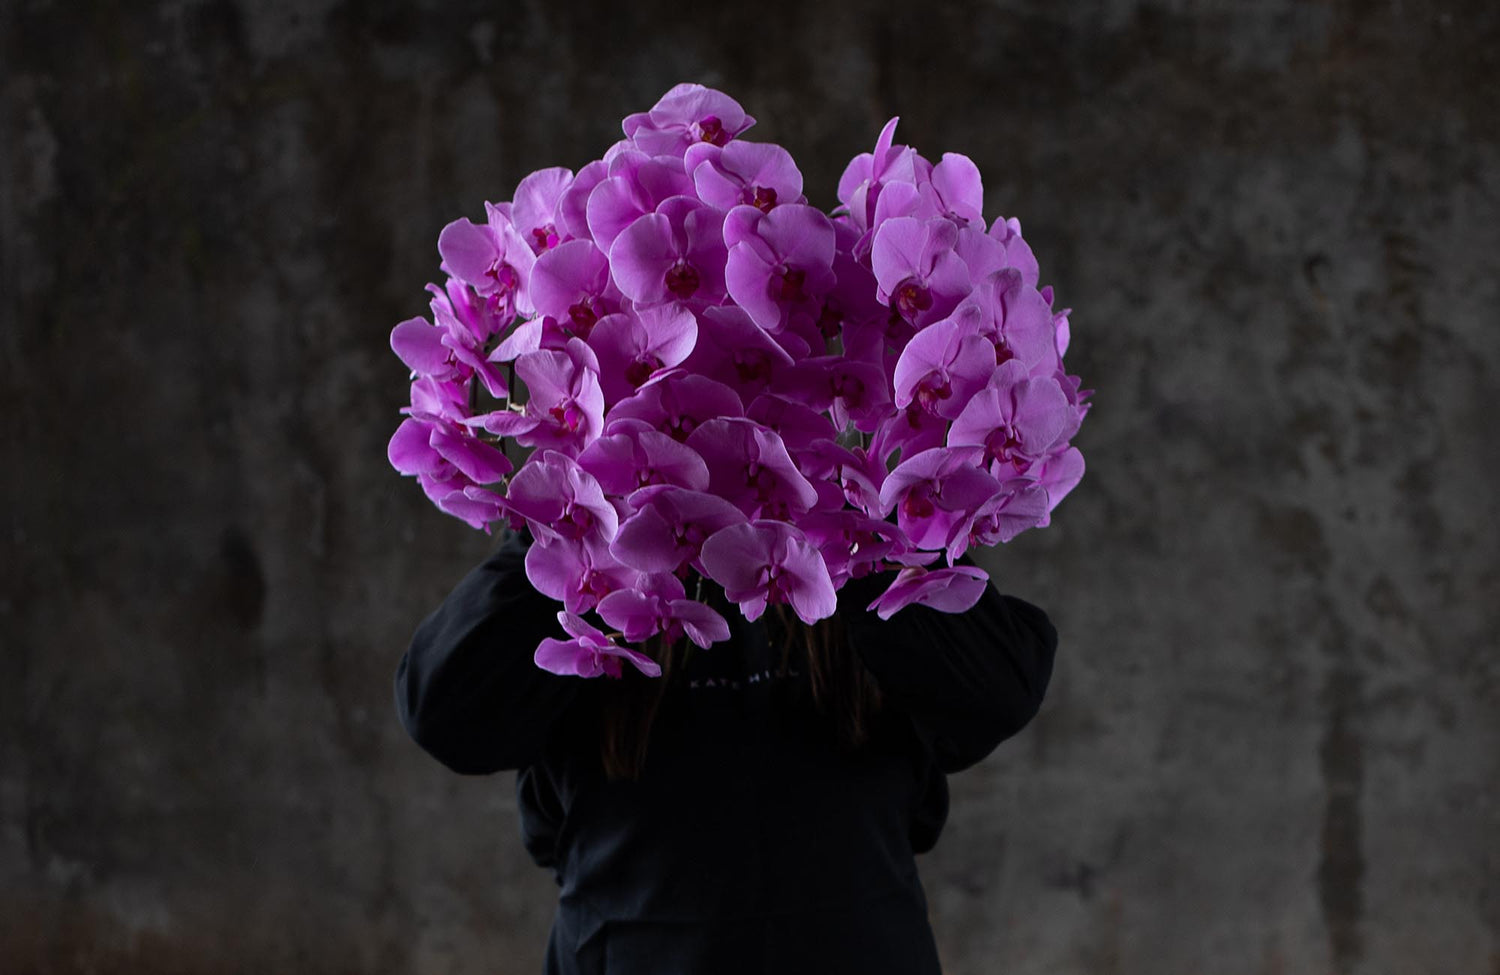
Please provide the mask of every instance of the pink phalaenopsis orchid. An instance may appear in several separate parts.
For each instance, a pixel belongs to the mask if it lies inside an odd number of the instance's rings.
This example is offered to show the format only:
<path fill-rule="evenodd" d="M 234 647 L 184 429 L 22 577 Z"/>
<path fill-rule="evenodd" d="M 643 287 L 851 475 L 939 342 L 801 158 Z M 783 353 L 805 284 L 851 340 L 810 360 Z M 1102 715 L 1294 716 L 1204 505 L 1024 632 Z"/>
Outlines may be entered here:
<path fill-rule="evenodd" d="M 979 568 L 971 566 L 954 566 L 933 570 L 917 567 L 904 567 L 888 588 L 866 608 L 875 613 L 882 619 L 888 619 L 901 609 L 914 603 L 928 606 L 943 612 L 961 612 L 970 608 L 982 597 L 988 584 L 988 574 Z"/>
<path fill-rule="evenodd" d="M 770 604 L 789 604 L 802 621 L 809 624 L 832 615 L 837 607 L 836 592 L 823 559 L 816 548 L 798 528 L 780 521 L 760 520 L 722 528 L 704 543 L 702 558 L 706 574 L 724 587 L 727 598 L 739 604 L 747 620 L 756 620 Z"/>
<path fill-rule="evenodd" d="M 525 407 L 525 415 L 536 424 L 516 435 L 517 442 L 525 446 L 556 449 L 574 455 L 599 435 L 604 423 L 604 397 L 599 378 L 599 364 L 595 353 L 580 339 L 572 338 L 562 350 L 540 349 L 517 357 L 515 372 L 526 383 L 530 396 Z"/>
<path fill-rule="evenodd" d="M 703 457 L 709 472 L 711 493 L 738 506 L 750 519 L 765 517 L 787 520 L 811 509 L 818 500 L 818 493 L 796 467 L 779 435 L 763 425 L 745 418 L 719 418 L 701 424 L 687 439 L 686 444 Z"/>
<path fill-rule="evenodd" d="M 723 234 L 724 213 L 684 195 L 667 199 L 655 211 L 638 217 L 613 240 L 608 253 L 612 276 L 620 291 L 641 308 L 673 301 L 701 309 L 719 303 L 725 295 L 725 246 Z"/>
<path fill-rule="evenodd" d="M 619 562 L 645 572 L 680 572 L 688 568 L 701 571 L 700 554 L 705 540 L 724 527 L 746 521 L 746 515 L 734 504 L 712 494 L 671 485 L 645 487 L 629 496 L 629 503 L 636 509 L 621 524 L 610 550 Z"/>
<path fill-rule="evenodd" d="M 754 124 L 754 119 L 733 99 L 721 92 L 695 84 L 679 84 L 666 93 L 648 112 L 627 116 L 622 125 L 625 135 L 638 147 L 653 155 L 680 155 L 692 145 L 701 142 L 723 146 Z"/>
<path fill-rule="evenodd" d="M 610 316 L 600 320 L 591 332 L 588 343 L 597 356 L 600 384 L 607 404 L 612 405 L 632 395 L 655 375 L 682 362 L 693 350 L 697 341 L 698 325 L 694 316 L 682 306 L 674 303 Z"/>
<path fill-rule="evenodd" d="M 723 224 L 723 233 L 728 252 L 724 275 L 729 294 L 760 328 L 775 334 L 797 319 L 802 325 L 813 326 L 822 307 L 822 297 L 833 289 L 837 279 L 832 269 L 836 236 L 832 222 L 814 207 L 788 203 L 765 213 L 753 206 L 740 206 L 728 212 Z"/>
<path fill-rule="evenodd" d="M 902 462 L 889 474 L 882 485 L 880 498 L 882 515 L 895 511 L 898 525 L 916 547 L 922 549 L 945 549 L 950 539 L 960 532 L 966 536 L 975 514 L 1000 490 L 998 482 L 978 465 L 980 448 L 935 448 L 921 452 Z"/>
<path fill-rule="evenodd" d="M 1059 442 L 1075 415 L 1062 389 L 1053 377 L 1031 378 L 1021 360 L 1009 360 L 993 371 L 986 386 L 972 396 L 952 424 L 948 437 L 949 446 L 983 446 L 985 462 L 996 477 L 1007 477 L 1026 473 L 1034 462 L 1041 459 Z"/>
<path fill-rule="evenodd" d="M 920 327 L 946 317 L 969 292 L 971 285 L 968 267 L 953 249 L 958 237 L 958 227 L 950 221 L 940 218 L 921 220 L 909 216 L 886 220 L 874 234 L 871 253 L 871 265 L 878 282 L 878 297 L 909 323 Z"/>
<path fill-rule="evenodd" d="M 573 181 L 573 172 L 561 167 L 554 167 L 533 172 L 519 182 L 517 186 L 510 214 L 512 224 L 534 253 L 539 255 L 557 246 L 565 238 L 566 228 L 560 228 L 561 221 L 558 212 L 563 196 Z"/>
<path fill-rule="evenodd" d="M 698 646 L 704 648 L 729 638 L 729 626 L 720 614 L 703 603 L 685 598 L 685 589 L 676 576 L 666 572 L 644 576 L 638 588 L 620 590 L 603 597 L 597 610 L 605 622 L 621 631 L 624 640 L 631 643 L 640 643 L 660 632 L 671 642 L 684 634 Z"/>
<path fill-rule="evenodd" d="M 995 347 L 979 333 L 974 323 L 957 315 L 935 323 L 922 330 L 907 344 L 895 367 L 893 405 L 903 409 L 914 403 L 927 413 L 951 419 L 959 415 L 971 397 L 985 386 L 995 370 Z"/>
<path fill-rule="evenodd" d="M 623 497 L 642 487 L 658 484 L 670 484 L 695 491 L 703 491 L 709 488 L 709 472 L 702 458 L 693 449 L 657 430 L 643 420 L 622 418 L 611 421 L 605 435 L 590 444 L 578 457 L 579 466 L 594 476 L 604 491 L 610 496 Z"/>
<path fill-rule="evenodd" d="M 569 612 L 584 613 L 595 608 L 603 598 L 613 592 L 637 587 L 642 573 L 617 561 L 597 536 L 576 538 L 542 536 L 528 549 L 525 564 L 528 579 L 537 591 L 561 602 Z"/>
<path fill-rule="evenodd" d="M 492 205 L 487 205 L 488 223 L 477 226 L 464 217 L 448 224 L 439 236 L 439 249 L 445 269 L 474 289 L 502 319 L 513 314 L 527 314 L 532 310 L 525 286 L 534 262 L 534 254 L 506 216 Z"/>
<path fill-rule="evenodd" d="M 531 460 L 511 479 L 506 497 L 509 507 L 526 520 L 535 536 L 541 539 L 591 540 L 607 543 L 613 540 L 619 525 L 618 513 L 606 497 L 598 480 L 571 457 L 550 450 Z"/>
<path fill-rule="evenodd" d="M 880 194 L 887 184 L 895 182 L 914 183 L 916 177 L 915 154 L 909 147 L 892 145 L 898 118 L 891 118 L 879 134 L 873 153 L 858 154 L 847 166 L 838 185 L 838 199 L 846 207 L 850 217 L 861 231 L 869 230 Z"/>
<path fill-rule="evenodd" d="M 616 404 L 609 413 L 612 418 L 633 418 L 643 420 L 677 440 L 683 441 L 702 423 L 719 417 L 743 415 L 743 403 L 734 390 L 705 376 L 688 373 L 675 373 L 648 384 L 631 397 Z"/>
<path fill-rule="evenodd" d="M 584 677 L 610 676 L 617 679 L 622 676 L 622 662 L 628 662 L 643 674 L 654 677 L 661 675 L 660 665 L 644 654 L 631 648 L 617 644 L 612 639 L 571 612 L 564 611 L 557 614 L 558 620 L 571 639 L 544 638 L 535 651 L 535 662 L 539 668 L 556 674 Z"/>
<path fill-rule="evenodd" d="M 694 181 L 696 196 L 705 203 L 726 211 L 738 205 L 749 205 L 767 213 L 778 205 L 801 203 L 803 179 L 790 154 L 781 146 L 738 140 L 721 147 L 703 141 L 688 148 L 684 155 L 684 168 Z"/>
<path fill-rule="evenodd" d="M 571 240 L 554 244 L 536 260 L 530 280 L 531 297 L 537 311 L 541 316 L 549 316 L 580 338 L 588 338 L 595 323 L 602 318 L 619 310 L 622 296 L 611 283 L 607 256 L 591 240 Z"/>

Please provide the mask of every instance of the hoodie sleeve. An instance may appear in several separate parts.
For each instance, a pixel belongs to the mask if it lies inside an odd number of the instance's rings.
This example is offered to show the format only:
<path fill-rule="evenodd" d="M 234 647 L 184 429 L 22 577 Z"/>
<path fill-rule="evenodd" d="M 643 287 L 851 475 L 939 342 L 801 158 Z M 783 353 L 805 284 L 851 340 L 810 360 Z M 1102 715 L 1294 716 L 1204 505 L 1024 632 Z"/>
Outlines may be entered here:
<path fill-rule="evenodd" d="M 1020 731 L 1037 713 L 1051 675 L 1057 642 L 1056 631 L 1043 611 L 1019 599 L 1000 594 L 991 583 L 975 606 L 963 613 L 946 613 L 916 604 L 905 607 L 885 621 L 865 609 L 895 577 L 890 573 L 850 581 L 840 592 L 840 609 L 853 644 L 890 703 L 907 712 L 931 738 L 938 765 L 946 773 L 969 767 L 987 756 L 1000 742 Z"/>
<path fill-rule="evenodd" d="M 539 758 L 558 719 L 578 694 L 581 681 L 543 671 L 534 664 L 534 649 L 545 636 L 566 637 L 556 619 L 557 603 L 533 589 L 523 570 L 527 544 L 520 535 L 511 535 L 494 554 L 464 577 L 439 607 L 419 625 L 395 674 L 395 705 L 404 728 L 419 746 L 455 772 L 474 775 L 525 767 Z"/>

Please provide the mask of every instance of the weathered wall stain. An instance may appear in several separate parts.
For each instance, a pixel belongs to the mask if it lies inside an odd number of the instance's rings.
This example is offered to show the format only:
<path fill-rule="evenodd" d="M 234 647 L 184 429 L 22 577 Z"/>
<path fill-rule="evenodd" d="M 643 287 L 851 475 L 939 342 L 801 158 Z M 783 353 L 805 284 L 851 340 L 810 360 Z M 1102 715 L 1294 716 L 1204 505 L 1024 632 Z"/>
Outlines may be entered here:
<path fill-rule="evenodd" d="M 1336 663 L 1327 676 L 1321 695 L 1327 712 L 1324 734 L 1319 747 L 1319 760 L 1327 794 L 1321 836 L 1321 854 L 1317 871 L 1319 899 L 1336 972 L 1354 972 L 1364 950 L 1361 929 L 1364 901 L 1362 888 L 1365 872 L 1361 805 L 1364 780 L 1364 753 L 1357 726 L 1361 681 L 1357 670 Z"/>

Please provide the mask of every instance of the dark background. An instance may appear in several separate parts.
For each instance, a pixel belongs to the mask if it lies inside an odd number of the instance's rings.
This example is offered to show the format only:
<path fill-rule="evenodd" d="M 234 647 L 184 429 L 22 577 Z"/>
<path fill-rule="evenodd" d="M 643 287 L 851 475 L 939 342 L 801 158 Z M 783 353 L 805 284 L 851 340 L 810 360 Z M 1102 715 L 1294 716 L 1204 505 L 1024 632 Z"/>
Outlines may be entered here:
<path fill-rule="evenodd" d="M 413 625 L 492 543 L 434 509 L 384 458 L 406 382 L 386 339 L 396 321 L 425 311 L 441 225 L 505 197 L 531 168 L 582 165 L 618 138 L 618 120 L 684 79 L 722 87 L 761 120 L 750 137 L 784 143 L 803 168 L 812 202 L 829 207 L 840 170 L 897 113 L 901 137 L 928 155 L 964 151 L 986 175 L 987 215 L 1018 216 L 1074 326 L 1068 366 L 1098 393 L 1078 440 L 1090 471 L 1049 529 L 1023 536 L 988 560 L 998 586 L 1048 608 L 1063 635 L 1057 676 L 1038 721 L 954 785 L 950 829 L 922 867 L 945 964 L 952 973 L 1494 973 L 1500 970 L 1500 571 L 1495 403 L 1500 366 L 1500 18 L 1493 3 L 1214 1 L 755 3 L 729 9 L 706 3 L 56 2 L 0 2 L 0 501 L 0 969 L 7 973 L 537 972 L 555 890 L 521 851 L 509 776 L 462 780 L 421 754 L 396 723 L 389 681 Z"/>

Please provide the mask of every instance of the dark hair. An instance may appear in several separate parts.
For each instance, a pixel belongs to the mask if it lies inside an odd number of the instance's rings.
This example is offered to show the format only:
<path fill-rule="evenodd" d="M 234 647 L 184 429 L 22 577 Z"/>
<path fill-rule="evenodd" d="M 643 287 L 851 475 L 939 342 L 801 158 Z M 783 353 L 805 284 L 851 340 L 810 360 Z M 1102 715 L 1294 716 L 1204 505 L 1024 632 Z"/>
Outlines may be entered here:
<path fill-rule="evenodd" d="M 804 624 L 783 605 L 772 605 L 764 617 L 772 645 L 781 645 L 783 670 L 800 662 L 805 665 L 812 702 L 840 747 L 852 751 L 867 742 L 883 699 L 877 684 L 847 639 L 842 621 L 837 614 L 811 625 Z M 681 678 L 689 653 L 699 652 L 683 638 L 665 646 L 661 637 L 653 637 L 640 648 L 663 667 L 660 678 L 648 678 L 627 666 L 621 679 L 607 681 L 600 721 L 600 758 L 609 780 L 638 779 L 647 755 L 652 727 L 665 695 Z"/>

